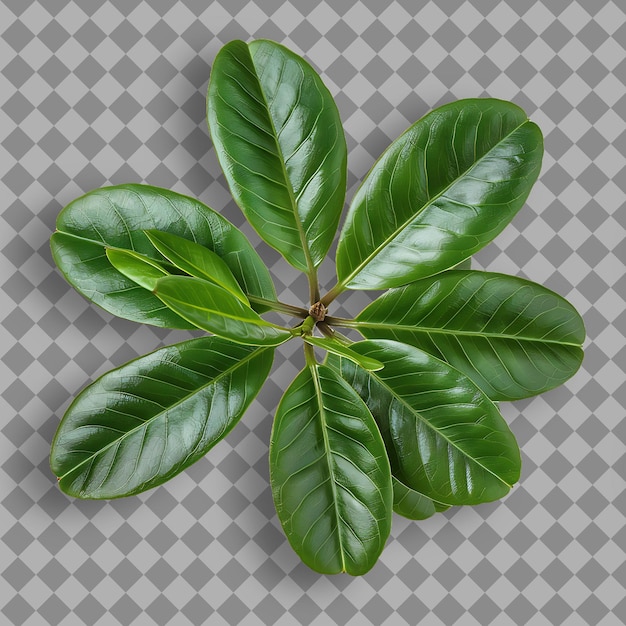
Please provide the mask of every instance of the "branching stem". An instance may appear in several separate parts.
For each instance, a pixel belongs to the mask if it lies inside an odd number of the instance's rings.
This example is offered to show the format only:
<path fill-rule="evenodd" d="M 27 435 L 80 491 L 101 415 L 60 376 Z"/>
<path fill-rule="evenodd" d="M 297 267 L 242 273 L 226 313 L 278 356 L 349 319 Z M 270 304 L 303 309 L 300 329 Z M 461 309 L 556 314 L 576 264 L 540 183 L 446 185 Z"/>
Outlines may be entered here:
<path fill-rule="evenodd" d="M 338 317 L 330 316 L 326 316 L 325 321 L 329 324 L 333 326 L 343 327 L 350 328 L 358 328 L 360 324 L 356 320 Z"/>
<path fill-rule="evenodd" d="M 312 345 L 305 342 L 303 342 L 306 365 L 309 367 L 312 367 L 316 365 L 317 361 L 315 357 L 314 349 Z"/>
<path fill-rule="evenodd" d="M 307 274 L 309 282 L 310 305 L 311 306 L 320 300 L 319 285 L 316 271 L 314 269 Z"/>
<path fill-rule="evenodd" d="M 345 290 L 345 285 L 344 287 L 341 283 L 337 283 L 330 291 L 326 293 L 324 297 L 319 301 L 327 307 L 335 298 Z"/>

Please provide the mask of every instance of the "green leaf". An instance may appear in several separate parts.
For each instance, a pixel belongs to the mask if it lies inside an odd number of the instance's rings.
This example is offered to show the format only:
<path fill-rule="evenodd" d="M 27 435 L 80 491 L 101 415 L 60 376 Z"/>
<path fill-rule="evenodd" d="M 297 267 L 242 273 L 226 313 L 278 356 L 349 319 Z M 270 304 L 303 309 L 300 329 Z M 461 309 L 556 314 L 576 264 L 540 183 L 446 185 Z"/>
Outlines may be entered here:
<path fill-rule="evenodd" d="M 112 266 L 122 274 L 136 283 L 145 289 L 151 291 L 155 288 L 157 279 L 170 274 L 158 263 L 149 257 L 131 251 L 109 248 L 105 250 L 108 259 Z"/>
<path fill-rule="evenodd" d="M 392 478 L 393 490 L 393 508 L 396 513 L 409 519 L 416 520 L 421 520 L 429 518 L 437 512 L 435 508 L 433 500 L 412 489 L 393 476 Z"/>
<path fill-rule="evenodd" d="M 174 265 L 181 270 L 193 276 L 207 280 L 225 289 L 247 306 L 250 304 L 246 296 L 226 263 L 215 253 L 206 247 L 174 234 L 153 230 L 146 230 L 145 234 L 157 250 Z"/>
<path fill-rule="evenodd" d="M 144 229 L 155 229 L 172 233 L 191 239 L 211 249 L 223 259 L 235 276 L 245 293 L 271 300 L 277 299 L 268 270 L 243 234 L 224 218 L 198 201 L 176 193 L 145 185 L 129 184 L 95 190 L 74 201 L 62 210 L 57 219 L 57 232 L 51 237 L 51 247 L 54 260 L 65 277 L 80 293 L 112 314 L 138 322 L 173 328 L 190 328 L 190 325 L 169 309 L 151 293 L 113 268 L 104 252 L 106 248 L 126 249 L 159 260 L 160 257 L 144 233 Z"/>
<path fill-rule="evenodd" d="M 387 149 L 373 167 L 354 197 L 338 243 L 337 270 L 340 288 L 363 289 L 384 289 L 398 286 L 451 268 L 482 248 L 501 232 L 523 205 L 540 171 L 543 148 L 541 131 L 520 108 L 511 103 L 492 99 L 468 99 L 445 105 L 433 111 L 414 124 Z"/>
<path fill-rule="evenodd" d="M 447 361 L 468 376 L 494 400 L 514 400 L 538 394 L 558 386 L 575 374 L 584 358 L 581 345 L 585 337 L 583 321 L 573 306 L 561 297 L 544 287 L 518 277 L 475 271 L 450 271 L 390 291 L 381 296 L 356 317 L 356 327 L 365 337 L 392 339 L 415 346 Z"/>
<path fill-rule="evenodd" d="M 315 71 L 300 57 L 277 43 L 260 39 L 247 44 L 241 41 L 233 41 L 224 46 L 214 59 L 208 91 L 208 124 L 218 157 L 234 198 L 261 238 L 278 251 L 296 268 L 309 273 L 322 262 L 334 237 L 344 202 L 346 186 L 346 145 L 339 114 L 331 95 Z"/>
<path fill-rule="evenodd" d="M 303 340 L 311 345 L 319 347 L 329 352 L 349 359 L 355 362 L 368 371 L 382 370 L 383 364 L 375 359 L 371 359 L 353 351 L 347 346 L 334 339 L 317 337 L 304 335 Z"/>
<path fill-rule="evenodd" d="M 293 336 L 290 331 L 265 321 L 254 311 L 230 293 L 217 285 L 195 277 L 175 276 L 168 276 L 158 280 L 154 292 L 170 309 L 195 326 L 229 340 L 249 345 L 257 345 L 276 346 L 288 340 Z"/>
<path fill-rule="evenodd" d="M 450 505 L 443 504 L 430 499 L 425 496 L 421 493 L 409 487 L 397 478 L 392 475 L 392 479 L 394 494 L 394 500 L 393 504 L 394 512 L 406 518 L 414 520 L 421 520 L 429 518 L 437 512 L 443 512 L 449 509 Z"/>
<path fill-rule="evenodd" d="M 367 372 L 347 359 L 329 356 L 328 363 L 339 370 L 342 376 L 356 391 L 367 404 L 381 431 L 394 475 L 407 486 L 431 499 L 450 505 L 475 504 L 492 501 L 504 496 L 519 478 L 521 462 L 519 450 L 515 438 L 495 406 L 469 378 L 446 363 L 414 347 L 387 340 L 369 340 L 351 344 L 354 351 L 382 362 L 385 368 L 376 372 Z"/>
<path fill-rule="evenodd" d="M 367 408 L 353 390 L 331 368 L 316 364 L 306 367 L 296 378 L 287 390 L 278 408 L 272 432 L 270 447 L 270 475 L 274 500 L 279 518 L 291 545 L 305 563 L 317 572 L 328 574 L 344 572 L 354 575 L 364 574 L 374 565 L 383 548 L 391 528 L 392 488 L 389 464 L 378 429 Z"/>
<path fill-rule="evenodd" d="M 106 499 L 132 495 L 164 483 L 199 459 L 234 427 L 258 392 L 269 373 L 273 358 L 273 349 L 243 346 L 215 337 L 203 337 L 160 349 L 109 372 L 84 389 L 71 405 L 62 420 L 53 441 L 50 460 L 52 471 L 58 476 L 61 489 L 72 497 Z"/>

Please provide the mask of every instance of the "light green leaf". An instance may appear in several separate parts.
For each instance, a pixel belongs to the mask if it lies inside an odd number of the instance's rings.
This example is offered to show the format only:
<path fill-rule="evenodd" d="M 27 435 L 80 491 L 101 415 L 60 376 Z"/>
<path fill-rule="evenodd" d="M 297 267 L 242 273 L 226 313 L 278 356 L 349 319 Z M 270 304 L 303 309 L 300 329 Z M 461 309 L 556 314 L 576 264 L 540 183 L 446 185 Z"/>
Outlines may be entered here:
<path fill-rule="evenodd" d="M 249 345 L 262 345 L 275 346 L 288 340 L 293 336 L 290 331 L 265 321 L 254 311 L 230 293 L 217 285 L 195 277 L 168 276 L 158 280 L 154 292 L 170 309 L 195 326 L 229 340 Z"/>
<path fill-rule="evenodd" d="M 94 190 L 72 202 L 62 210 L 57 219 L 57 230 L 51 238 L 51 247 L 54 260 L 65 277 L 80 293 L 112 314 L 138 322 L 173 328 L 190 328 L 189 324 L 169 309 L 153 294 L 113 268 L 105 253 L 106 248 L 123 249 L 150 257 L 157 261 L 160 257 L 143 231 L 150 228 L 165 231 L 193 240 L 217 253 L 229 267 L 245 293 L 268 300 L 277 300 L 269 272 L 254 249 L 242 233 L 223 217 L 197 200 L 169 191 L 146 185 L 128 184 Z"/>
<path fill-rule="evenodd" d="M 199 459 L 234 427 L 259 391 L 269 372 L 273 358 L 273 348 L 243 346 L 215 337 L 203 337 L 160 349 L 109 372 L 84 389 L 71 405 L 62 420 L 53 441 L 50 460 L 52 470 L 59 479 L 60 488 L 69 495 L 80 498 L 109 499 L 135 494 L 164 483 Z"/>
<path fill-rule="evenodd" d="M 334 339 L 317 337 L 305 335 L 302 337 L 304 341 L 314 346 L 320 347 L 328 352 L 347 358 L 355 362 L 365 369 L 374 371 L 382 368 L 383 364 L 375 359 L 371 359 L 353 351 L 347 346 Z"/>
<path fill-rule="evenodd" d="M 414 347 L 387 340 L 369 340 L 351 344 L 354 351 L 384 363 L 384 369 L 370 373 L 344 358 L 329 356 L 328 365 L 336 368 L 367 404 L 381 431 L 394 475 L 408 487 L 438 502 L 451 505 L 474 504 L 492 501 L 504 496 L 519 478 L 521 462 L 519 450 L 515 438 L 495 406 L 469 378 L 449 365 Z"/>
<path fill-rule="evenodd" d="M 560 296 L 542 286 L 517 277 L 477 271 L 449 271 L 387 292 L 371 304 L 356 317 L 357 327 L 365 337 L 392 339 L 415 346 L 447 361 L 468 376 L 494 400 L 514 400 L 538 394 L 558 386 L 575 374 L 584 358 L 581 345 L 585 337 L 583 321 L 573 306 Z"/>
<path fill-rule="evenodd" d="M 161 265 L 149 257 L 131 251 L 109 248 L 104 251 L 109 261 L 114 268 L 126 277 L 130 279 L 145 289 L 151 291 L 155 288 L 157 279 L 170 274 Z"/>
<path fill-rule="evenodd" d="M 305 563 L 317 572 L 329 574 L 344 572 L 354 575 L 364 574 L 374 565 L 384 546 L 391 528 L 392 496 L 391 474 L 383 442 L 376 425 L 367 408 L 353 390 L 330 368 L 317 364 L 308 366 L 299 374 L 287 390 L 278 408 L 270 442 L 270 475 L 274 500 L 279 518 L 291 545 Z"/>
<path fill-rule="evenodd" d="M 207 280 L 225 289 L 247 306 L 250 304 L 246 296 L 226 263 L 216 254 L 206 247 L 174 234 L 153 230 L 148 230 L 144 232 L 156 249 L 176 267 L 190 275 Z"/>
<path fill-rule="evenodd" d="M 218 157 L 233 196 L 247 218 L 263 240 L 276 249 L 296 268 L 309 273 L 322 262 L 334 237 L 344 202 L 346 186 L 346 144 L 338 112 L 331 95 L 315 71 L 302 58 L 275 42 L 260 40 L 249 43 L 233 41 L 224 46 L 214 59 L 208 91 L 208 124 Z"/>
<path fill-rule="evenodd" d="M 543 148 L 542 133 L 519 107 L 511 103 L 492 99 L 471 99 L 456 101 L 436 109 L 414 124 L 387 149 L 372 168 L 354 197 L 339 240 L 337 255 L 338 288 L 365 289 L 384 289 L 399 286 L 453 267 L 482 248 L 501 232 L 523 205 L 540 171 Z"/>

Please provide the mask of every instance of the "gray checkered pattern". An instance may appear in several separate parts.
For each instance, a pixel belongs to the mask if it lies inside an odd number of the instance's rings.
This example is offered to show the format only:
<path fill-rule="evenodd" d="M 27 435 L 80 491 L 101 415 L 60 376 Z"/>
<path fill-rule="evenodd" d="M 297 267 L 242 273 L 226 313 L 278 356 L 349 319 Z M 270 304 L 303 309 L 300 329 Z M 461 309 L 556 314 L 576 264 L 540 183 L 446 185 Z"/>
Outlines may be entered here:
<path fill-rule="evenodd" d="M 626 493 L 625 348 L 626 10 L 619 0 L 547 0 L 536 2 L 398 0 L 394 2 L 329 0 L 201 1 L 4 0 L 0 5 L 0 167 L 2 210 L 0 233 L 0 405 L 4 416 L 0 428 L 0 624 L 141 624 L 414 625 L 613 625 L 626 623 Z M 522 481 L 503 502 L 453 510 L 421 523 L 395 518 L 391 539 L 378 565 L 363 578 L 319 576 L 301 565 L 279 529 L 268 484 L 267 445 L 273 412 L 282 392 L 301 364 L 299 348 L 290 344 L 280 349 L 271 378 L 237 429 L 198 464 L 163 487 L 133 498 L 101 503 L 72 501 L 58 491 L 47 460 L 51 437 L 68 402 L 89 380 L 133 357 L 187 336 L 117 320 L 87 303 L 65 283 L 53 265 L 47 244 L 59 208 L 86 191 L 105 184 L 143 181 L 197 196 L 240 226 L 243 218 L 230 200 L 204 123 L 204 96 L 211 63 L 220 46 L 231 39 L 262 37 L 280 41 L 305 55 L 319 69 L 338 102 L 348 137 L 351 191 L 390 139 L 434 106 L 457 98 L 488 95 L 516 101 L 541 125 L 547 140 L 542 177 L 515 222 L 475 259 L 478 267 L 526 276 L 568 297 L 585 316 L 589 337 L 583 369 L 568 384 L 539 398 L 502 406 L 524 452 Z M 271 268 L 283 300 L 296 302 L 306 296 L 306 285 L 244 226 Z M 370 296 L 357 292 L 342 302 L 341 314 L 356 313 Z M 323 265 L 322 281 L 332 284 L 332 264 Z"/>

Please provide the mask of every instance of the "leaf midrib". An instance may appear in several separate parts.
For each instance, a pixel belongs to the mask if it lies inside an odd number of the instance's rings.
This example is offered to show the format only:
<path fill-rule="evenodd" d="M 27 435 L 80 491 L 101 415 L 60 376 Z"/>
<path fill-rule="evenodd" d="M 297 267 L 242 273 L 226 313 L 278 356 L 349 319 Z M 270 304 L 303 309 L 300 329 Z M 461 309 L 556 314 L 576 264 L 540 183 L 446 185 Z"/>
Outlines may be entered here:
<path fill-rule="evenodd" d="M 155 420 L 187 401 L 196 394 L 200 393 L 208 387 L 217 383 L 221 379 L 252 359 L 257 356 L 260 351 L 273 349 L 273 347 L 263 346 L 256 349 L 246 357 L 238 361 L 231 367 L 225 370 L 210 380 L 165 409 L 159 412 L 132 429 L 128 431 L 79 463 L 70 470 L 58 478 L 60 480 L 73 473 L 84 464 L 93 460 L 108 450 L 108 449 L 122 441 L 140 429 L 145 428 Z"/>
<path fill-rule="evenodd" d="M 518 336 L 506 334 L 492 333 L 483 333 L 459 330 L 448 330 L 441 328 L 420 327 L 378 322 L 376 323 L 356 320 L 353 326 L 358 329 L 360 327 L 366 328 L 397 329 L 408 332 L 415 333 L 437 334 L 467 336 L 479 337 L 489 339 L 499 339 L 521 341 L 540 343 L 554 344 L 563 346 L 581 348 L 581 344 L 551 339 L 536 338 L 524 336 Z"/>
<path fill-rule="evenodd" d="M 252 65 L 254 69 L 254 76 L 258 82 L 259 90 L 263 99 L 267 113 L 268 120 L 272 131 L 272 137 L 276 146 L 277 154 L 285 184 L 291 204 L 291 209 L 294 219 L 299 237 L 307 268 L 307 274 L 312 277 L 316 271 L 311 256 L 303 225 L 300 219 L 297 202 L 291 182 L 286 169 L 286 165 L 284 155 L 280 145 L 278 135 L 267 99 L 250 47 L 246 44 L 246 48 Z"/>
<path fill-rule="evenodd" d="M 216 309 L 212 309 L 205 306 L 198 305 L 181 300 L 173 296 L 165 294 L 159 293 L 158 288 L 153 292 L 160 299 L 164 298 L 179 304 L 181 310 L 187 307 L 198 311 L 205 312 L 219 316 L 259 327 L 272 329 L 289 333 L 289 331 L 271 323 L 258 316 L 258 321 L 255 317 L 250 318 L 246 318 Z M 214 286 L 222 289 L 218 284 Z M 255 310 L 250 309 L 253 314 Z"/>
<path fill-rule="evenodd" d="M 184 261 L 198 273 L 203 275 L 197 276 L 188 271 L 187 273 L 200 279 L 213 283 L 227 291 L 246 306 L 250 304 L 242 290 L 240 293 L 234 291 L 231 285 L 222 281 L 209 274 L 201 267 L 197 263 L 186 258 L 170 245 L 160 240 L 159 244 L 162 248 L 168 251 L 168 254 Z M 169 256 L 157 248 L 158 251 L 171 262 L 173 266 L 185 272 L 186 270 L 173 262 Z M 241 289 L 234 276 L 233 277 L 236 285 Z M 215 252 L 212 253 L 223 261 Z"/>
<path fill-rule="evenodd" d="M 409 410 L 411 414 L 415 415 L 419 419 L 431 430 L 441 437 L 451 446 L 457 450 L 467 459 L 473 462 L 477 465 L 496 478 L 500 482 L 506 485 L 510 488 L 512 486 L 479 461 L 465 452 L 460 448 L 444 434 L 427 420 L 419 411 L 414 408 L 400 396 L 395 393 L 391 387 L 374 372 L 370 372 L 363 370 L 369 375 L 375 378 L 392 396 L 395 399 Z M 484 397 L 491 403 L 486 396 Z M 437 391 L 435 388 L 433 391 Z"/>
<path fill-rule="evenodd" d="M 340 527 L 340 521 L 342 518 L 339 511 L 337 490 L 336 486 L 334 470 L 331 461 L 332 452 L 327 431 L 327 425 L 319 375 L 319 366 L 317 363 L 309 366 L 314 385 L 316 396 L 318 402 L 322 433 L 324 445 L 326 452 L 326 457 L 330 480 L 333 502 L 333 508 L 335 513 L 337 533 L 342 571 L 346 571 L 345 557 L 341 532 Z"/>
<path fill-rule="evenodd" d="M 165 265 L 177 270 L 180 269 L 168 260 L 155 259 L 141 252 L 138 252 L 131 248 L 123 248 L 109 244 L 101 240 L 95 240 L 62 230 L 58 229 L 53 234 L 59 234 L 70 237 L 88 243 L 97 245 L 105 250 L 108 249 L 116 251 L 128 252 L 135 255 L 145 258 L 150 264 Z"/>
<path fill-rule="evenodd" d="M 347 276 L 340 284 L 344 286 L 348 284 L 387 246 L 412 222 L 437 200 L 441 197 L 452 187 L 495 149 L 505 140 L 518 131 L 521 127 L 531 121 L 527 119 L 504 136 L 491 148 L 461 173 L 447 186 L 434 196 L 428 198 L 426 203 L 421 206 L 417 211 L 398 227 Z M 403 137 L 410 131 L 412 127 L 410 127 L 400 136 Z M 385 153 L 379 158 L 379 162 L 382 159 Z M 370 172 L 377 166 L 377 162 Z M 358 195 L 361 189 L 357 190 Z M 404 149 L 404 144 L 401 149 Z"/>

